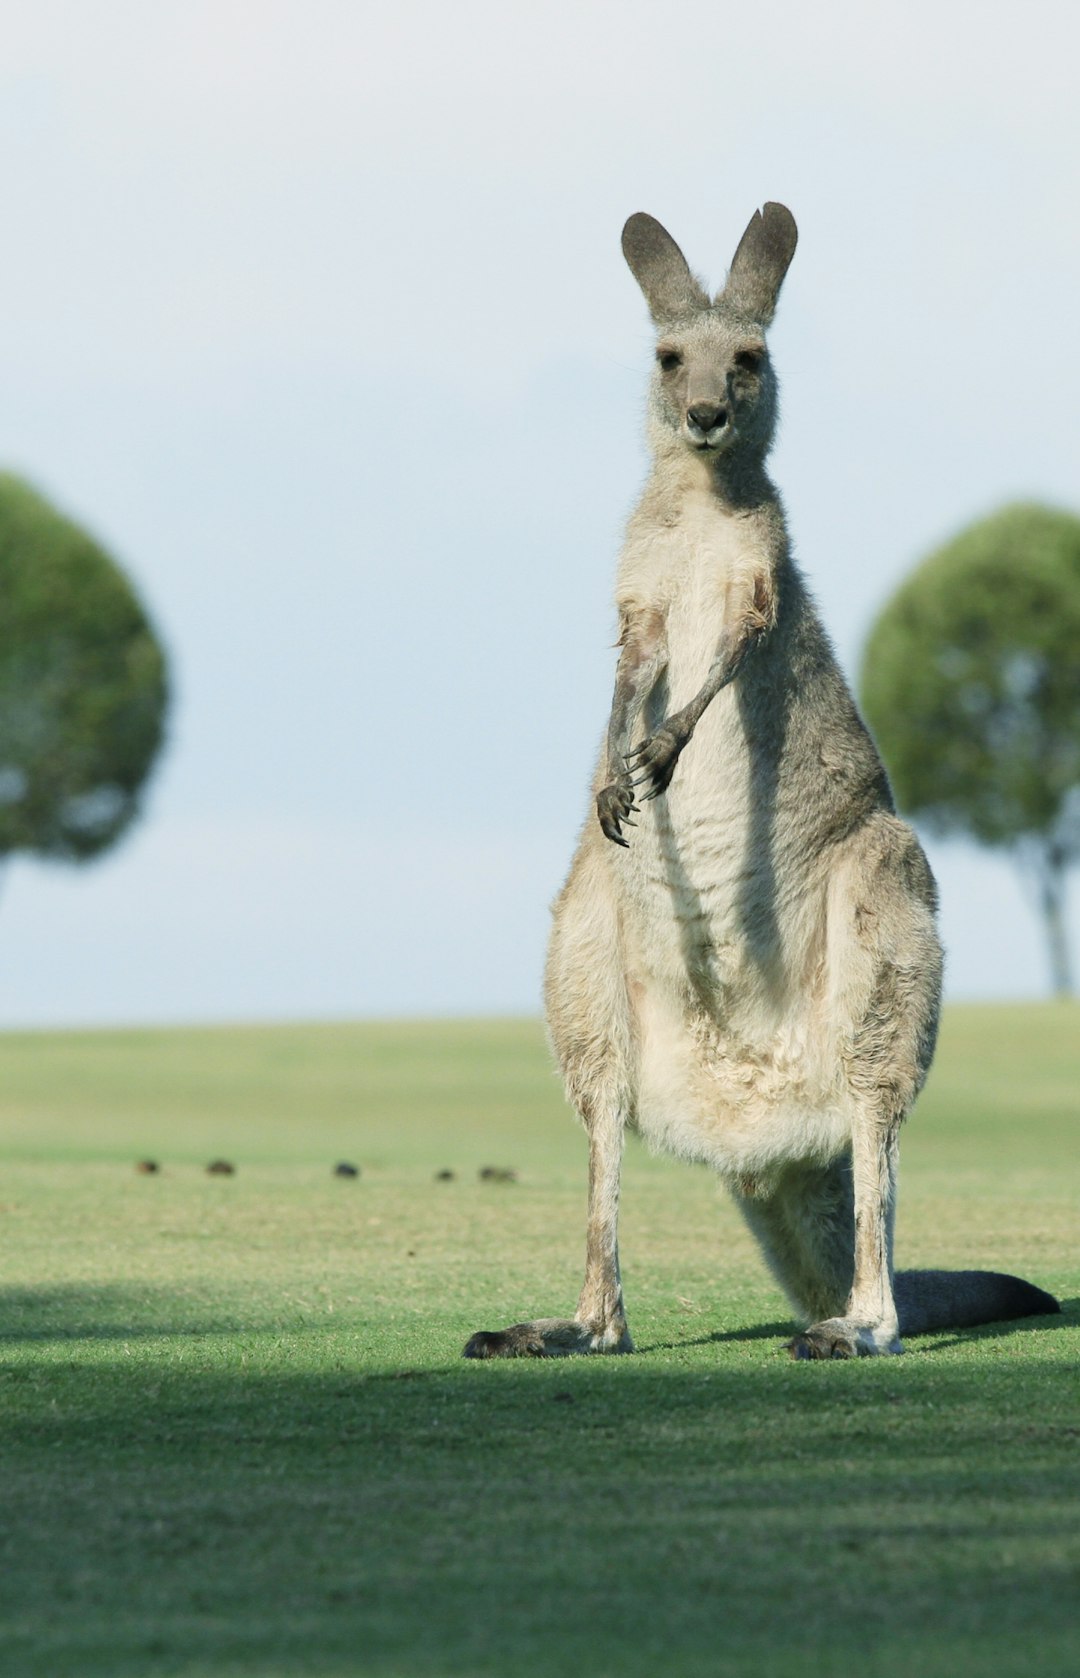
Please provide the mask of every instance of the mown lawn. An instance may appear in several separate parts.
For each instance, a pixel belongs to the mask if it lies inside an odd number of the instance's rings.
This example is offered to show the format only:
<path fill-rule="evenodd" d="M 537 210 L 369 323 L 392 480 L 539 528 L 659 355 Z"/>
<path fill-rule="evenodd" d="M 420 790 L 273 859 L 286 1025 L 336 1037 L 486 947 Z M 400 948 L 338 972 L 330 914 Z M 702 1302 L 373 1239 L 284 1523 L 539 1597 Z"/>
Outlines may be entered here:
<path fill-rule="evenodd" d="M 794 1365 L 781 1354 L 787 1312 L 738 1219 L 706 1174 L 629 1150 L 624 1195 L 624 1275 L 637 1358 L 469 1364 L 458 1353 L 471 1330 L 573 1308 L 581 1262 L 585 1154 L 532 1021 L 0 1036 L 0 1452 L 0 1668 L 11 1678 L 372 1674 L 376 1678 L 762 1675 L 1065 1675 L 1080 1671 L 1080 1242 L 1080 1008 L 952 1009 L 933 1077 L 903 1145 L 900 1262 L 1013 1268 L 1066 1299 L 1064 1316 L 911 1341 L 904 1359 Z M 516 1182 L 481 1181 L 484 1165 L 513 1168 Z M 234 1161 L 235 1176 L 206 1176 L 210 1158 Z M 359 1180 L 332 1176 L 336 1160 L 359 1164 Z"/>

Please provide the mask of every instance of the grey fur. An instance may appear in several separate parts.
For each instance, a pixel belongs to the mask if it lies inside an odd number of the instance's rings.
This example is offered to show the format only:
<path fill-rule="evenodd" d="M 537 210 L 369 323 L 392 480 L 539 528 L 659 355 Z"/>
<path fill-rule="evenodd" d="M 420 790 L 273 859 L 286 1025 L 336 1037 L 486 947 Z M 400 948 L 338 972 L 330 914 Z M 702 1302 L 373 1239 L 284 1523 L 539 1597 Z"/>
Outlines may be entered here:
<path fill-rule="evenodd" d="M 598 818 L 588 820 L 554 914 L 546 977 L 547 1022 L 568 1092 L 588 1131 L 590 1156 L 586 1275 L 576 1314 L 473 1335 L 464 1355 L 479 1357 L 632 1350 L 618 1269 L 617 1220 L 622 1139 L 629 1126 L 656 1147 L 711 1165 L 728 1183 L 782 1288 L 808 1327 L 790 1343 L 796 1358 L 848 1357 L 901 1351 L 900 1334 L 1054 1310 L 1057 1302 L 1028 1283 L 987 1273 L 892 1272 L 892 1241 L 898 1132 L 928 1073 L 937 1031 L 942 965 L 933 877 L 914 833 L 896 816 L 887 779 L 790 552 L 782 505 L 764 467 L 775 425 L 777 388 L 764 337 L 796 242 L 795 222 L 784 206 L 769 204 L 749 222 L 723 289 L 712 303 L 668 233 L 649 216 L 631 217 L 622 244 L 660 332 L 648 406 L 654 466 L 627 530 L 616 586 L 621 648 L 607 736 L 593 784 Z"/>
<path fill-rule="evenodd" d="M 691 273 L 682 251 L 660 223 L 644 212 L 629 217 L 623 231 L 622 240 L 623 253 L 643 292 L 654 320 L 659 323 L 691 316 L 699 309 L 708 305 L 708 294 Z"/>
<path fill-rule="evenodd" d="M 780 288 L 796 247 L 797 231 L 794 219 L 785 206 L 769 201 L 750 221 L 733 258 L 725 288 L 720 295 L 732 309 L 766 325 L 772 321 Z"/>

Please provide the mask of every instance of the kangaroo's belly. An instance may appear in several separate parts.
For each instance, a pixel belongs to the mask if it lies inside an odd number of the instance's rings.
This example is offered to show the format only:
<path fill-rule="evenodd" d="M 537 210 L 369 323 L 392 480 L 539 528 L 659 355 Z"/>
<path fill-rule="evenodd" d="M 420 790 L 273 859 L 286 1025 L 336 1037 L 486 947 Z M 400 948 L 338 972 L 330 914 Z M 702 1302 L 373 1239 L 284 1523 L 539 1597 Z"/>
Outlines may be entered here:
<path fill-rule="evenodd" d="M 743 1008 L 736 1021 L 719 1019 L 702 1007 L 684 1004 L 663 986 L 644 984 L 635 996 L 638 1053 L 634 1125 L 652 1148 L 705 1164 L 738 1182 L 744 1193 L 766 1192 L 781 1167 L 795 1160 L 826 1162 L 838 1156 L 851 1142 L 853 1112 L 840 1061 L 810 1007 L 782 1021 L 765 1011 L 756 1020 Z"/>
<path fill-rule="evenodd" d="M 837 1156 L 850 1139 L 851 1116 L 837 1056 L 837 1020 L 827 998 L 828 860 L 786 843 L 776 805 L 776 774 L 766 755 L 749 749 L 735 692 L 725 689 L 706 713 L 665 795 L 643 807 L 629 850 L 610 856 L 618 874 L 639 1048 L 636 1124 L 652 1146 L 700 1161 L 742 1182 L 765 1186 L 779 1165 L 794 1158 L 826 1160 Z"/>

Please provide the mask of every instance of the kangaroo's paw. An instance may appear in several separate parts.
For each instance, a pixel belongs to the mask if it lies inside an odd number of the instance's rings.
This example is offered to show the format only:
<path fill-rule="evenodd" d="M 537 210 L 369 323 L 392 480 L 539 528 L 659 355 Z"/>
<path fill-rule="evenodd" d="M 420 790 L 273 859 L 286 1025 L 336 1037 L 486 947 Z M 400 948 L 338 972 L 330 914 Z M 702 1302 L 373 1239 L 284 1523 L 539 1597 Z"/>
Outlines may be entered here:
<path fill-rule="evenodd" d="M 622 836 L 622 826 L 631 827 L 638 825 L 629 818 L 638 809 L 629 773 L 624 770 L 615 782 L 601 790 L 597 797 L 597 812 L 601 827 L 606 837 L 617 844 L 627 847 L 629 842 Z"/>
<path fill-rule="evenodd" d="M 643 802 L 660 796 L 669 786 L 680 755 L 688 739 L 669 720 L 631 752 L 624 759 L 633 778 L 631 785 Z"/>
<path fill-rule="evenodd" d="M 902 1353 L 903 1347 L 894 1331 L 871 1328 L 847 1318 L 834 1318 L 812 1325 L 794 1337 L 788 1344 L 788 1351 L 796 1360 L 813 1360 L 885 1355 Z"/>
<path fill-rule="evenodd" d="M 597 1353 L 627 1353 L 633 1351 L 633 1344 L 624 1320 L 599 1330 L 573 1319 L 543 1319 L 514 1325 L 500 1331 L 479 1331 L 468 1340 L 462 1355 L 467 1358 L 556 1357 Z"/>

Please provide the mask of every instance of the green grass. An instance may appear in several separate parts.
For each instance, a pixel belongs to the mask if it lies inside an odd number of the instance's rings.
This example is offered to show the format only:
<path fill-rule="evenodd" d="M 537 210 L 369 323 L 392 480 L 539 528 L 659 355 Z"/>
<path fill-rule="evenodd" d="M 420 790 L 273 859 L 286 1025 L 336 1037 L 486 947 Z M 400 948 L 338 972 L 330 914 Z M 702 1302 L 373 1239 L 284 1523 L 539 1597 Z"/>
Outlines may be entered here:
<path fill-rule="evenodd" d="M 911 1341 L 904 1359 L 796 1366 L 780 1353 L 787 1313 L 738 1219 L 706 1174 L 629 1149 L 622 1240 L 631 1323 L 642 1355 L 628 1359 L 466 1364 L 457 1354 L 471 1330 L 573 1308 L 583 1255 L 584 1143 L 563 1105 L 537 1025 L 523 1022 L 0 1036 L 3 1279 L 0 1288 L 0 1666 L 10 1678 L 323 1675 L 644 1678 L 1065 1674 L 1079 1672 L 1078 1117 L 1080 1009 L 1051 1007 L 952 1009 L 932 1080 L 903 1144 L 900 1261 L 1016 1269 L 1069 1301 L 1065 1316 Z M 234 1178 L 208 1178 L 201 1167 L 215 1155 L 236 1160 Z M 478 1181 L 487 1163 L 516 1169 L 512 1185 Z M 330 1175 L 340 1157 L 362 1165 L 359 1182 Z M 146 1155 L 163 1162 L 156 1177 L 132 1169 Z"/>

